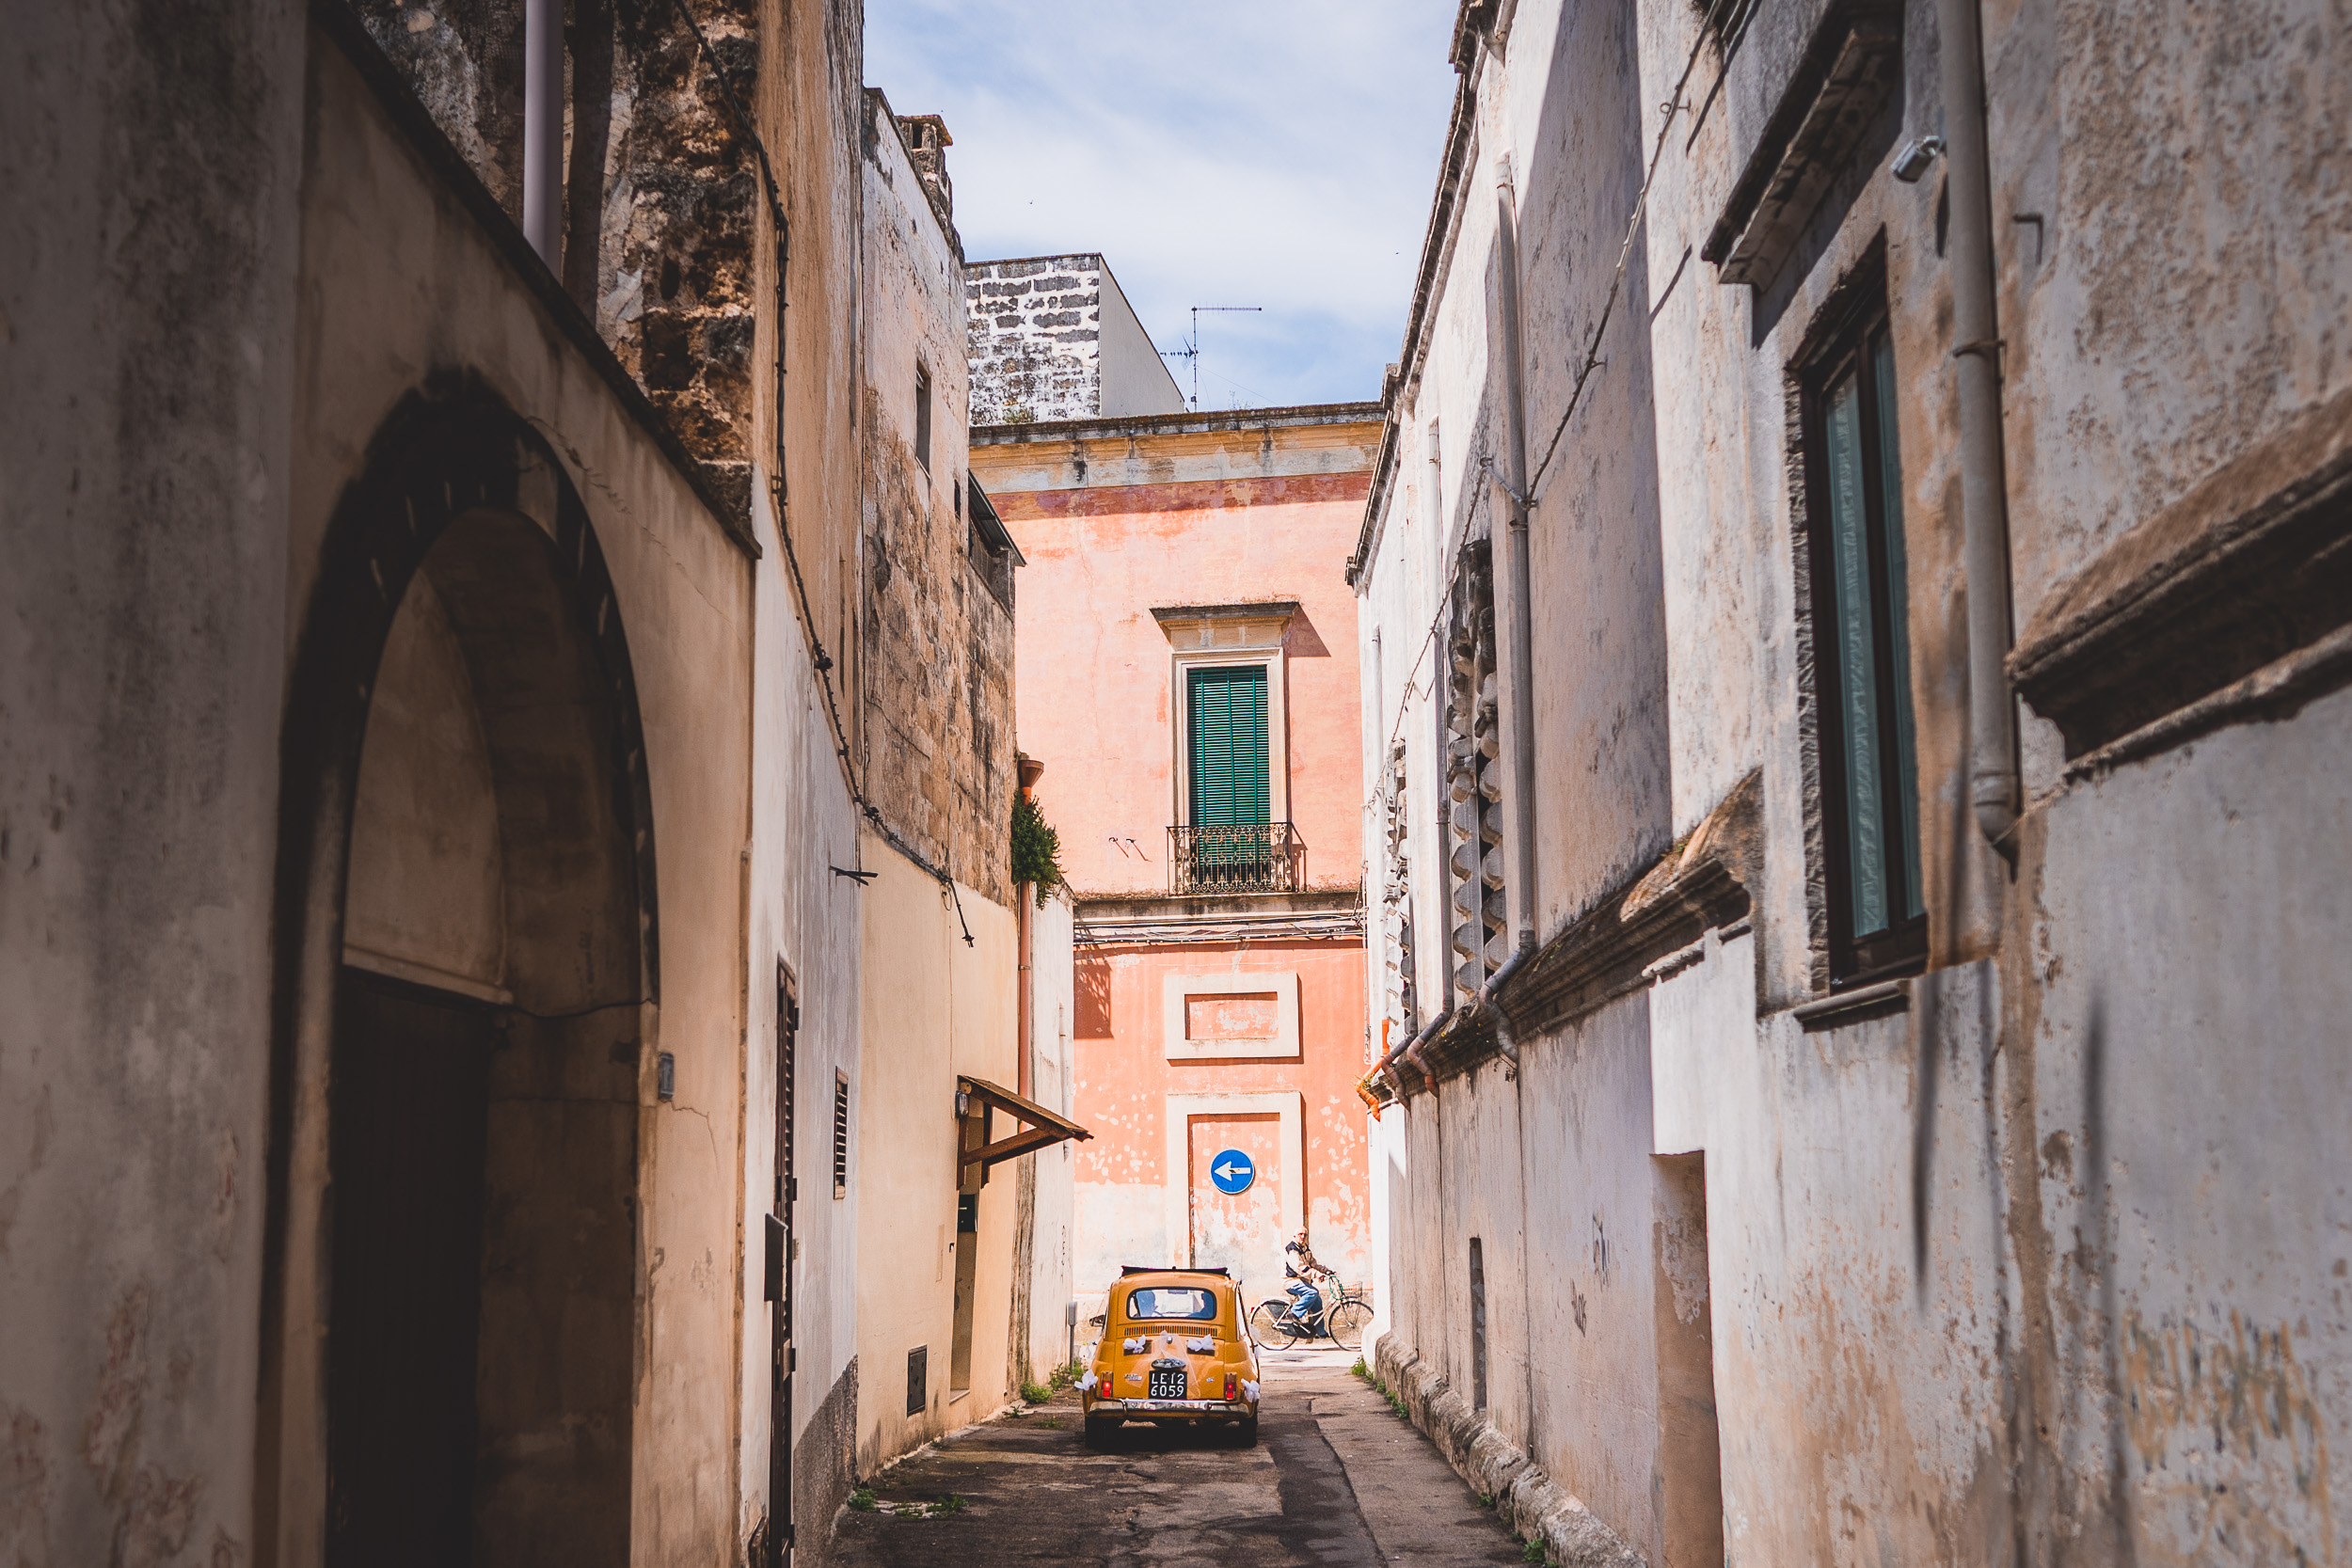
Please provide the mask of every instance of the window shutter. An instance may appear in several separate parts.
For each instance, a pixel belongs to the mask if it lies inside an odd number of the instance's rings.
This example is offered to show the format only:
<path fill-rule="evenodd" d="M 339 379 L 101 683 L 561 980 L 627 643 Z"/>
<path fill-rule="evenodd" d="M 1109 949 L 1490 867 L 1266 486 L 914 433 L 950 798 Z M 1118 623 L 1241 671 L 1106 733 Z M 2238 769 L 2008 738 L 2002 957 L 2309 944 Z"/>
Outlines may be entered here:
<path fill-rule="evenodd" d="M 1270 804 L 1266 676 L 1264 668 L 1194 670 L 1189 676 L 1188 746 L 1191 765 L 1191 816 L 1194 826 L 1268 822 Z"/>

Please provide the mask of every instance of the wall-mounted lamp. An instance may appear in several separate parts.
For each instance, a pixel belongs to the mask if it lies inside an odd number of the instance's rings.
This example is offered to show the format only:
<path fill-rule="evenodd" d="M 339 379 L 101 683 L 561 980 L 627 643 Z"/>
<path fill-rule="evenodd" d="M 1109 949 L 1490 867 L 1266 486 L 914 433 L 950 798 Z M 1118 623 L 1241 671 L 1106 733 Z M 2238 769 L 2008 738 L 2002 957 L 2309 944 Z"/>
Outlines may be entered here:
<path fill-rule="evenodd" d="M 1915 183 L 1926 174 L 1935 159 L 1944 154 L 1947 146 L 1940 135 L 1928 135 L 1910 140 L 1899 152 L 1891 168 L 1895 178 L 1905 183 Z"/>
<path fill-rule="evenodd" d="M 955 1112 L 960 1118 L 969 1115 L 971 1096 L 968 1091 L 959 1089 L 955 1096 Z"/>

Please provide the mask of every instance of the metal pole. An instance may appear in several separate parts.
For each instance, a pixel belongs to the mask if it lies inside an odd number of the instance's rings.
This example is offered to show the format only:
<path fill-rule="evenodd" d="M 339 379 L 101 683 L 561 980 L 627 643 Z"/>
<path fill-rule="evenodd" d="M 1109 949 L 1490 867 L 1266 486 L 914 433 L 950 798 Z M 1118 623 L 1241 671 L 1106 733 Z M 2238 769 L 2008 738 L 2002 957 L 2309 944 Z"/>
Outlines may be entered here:
<path fill-rule="evenodd" d="M 1938 0 L 1940 82 L 1945 109 L 1950 209 L 1949 239 L 1960 444 L 1964 566 L 1968 598 L 1970 706 L 1970 795 L 1980 831 L 2006 856 L 2020 810 L 2015 705 L 2004 663 L 2012 634 L 2005 464 L 2000 397 L 2000 364 L 1979 0 Z"/>
<path fill-rule="evenodd" d="M 563 30 L 564 0 L 526 0 L 522 228 L 527 241 L 552 270 L 562 265 L 564 193 L 564 43 Z"/>

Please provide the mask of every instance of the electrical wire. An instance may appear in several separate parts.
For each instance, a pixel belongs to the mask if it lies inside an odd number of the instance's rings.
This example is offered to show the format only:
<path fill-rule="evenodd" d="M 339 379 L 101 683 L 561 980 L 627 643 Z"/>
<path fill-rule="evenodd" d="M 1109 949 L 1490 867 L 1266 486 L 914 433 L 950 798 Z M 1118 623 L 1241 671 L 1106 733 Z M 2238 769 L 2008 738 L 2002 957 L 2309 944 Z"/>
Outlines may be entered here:
<path fill-rule="evenodd" d="M 1698 25 L 1689 55 L 1670 99 L 1662 106 L 1664 115 L 1640 192 L 1633 206 L 1607 295 L 1591 335 L 1566 405 L 1546 447 L 1544 457 L 1528 482 L 1525 501 L 1532 510 L 1543 478 L 1594 372 L 1606 362 L 1599 357 L 1599 346 L 1620 293 L 1635 237 L 1639 232 L 1671 128 L 1687 105 L 1685 92 L 1709 33 L 1727 13 L 1724 7 L 1740 5 L 1740 0 L 1711 0 Z M 1406 675 L 1395 723 L 1383 745 L 1378 761 L 1385 780 L 1388 755 L 1401 737 L 1406 712 L 1415 695 L 1422 664 L 1451 610 L 1450 600 L 1460 572 L 1461 557 L 1458 550 L 1438 596 L 1438 609 Z M 1385 784 L 1364 797 L 1367 808 L 1385 799 Z"/>

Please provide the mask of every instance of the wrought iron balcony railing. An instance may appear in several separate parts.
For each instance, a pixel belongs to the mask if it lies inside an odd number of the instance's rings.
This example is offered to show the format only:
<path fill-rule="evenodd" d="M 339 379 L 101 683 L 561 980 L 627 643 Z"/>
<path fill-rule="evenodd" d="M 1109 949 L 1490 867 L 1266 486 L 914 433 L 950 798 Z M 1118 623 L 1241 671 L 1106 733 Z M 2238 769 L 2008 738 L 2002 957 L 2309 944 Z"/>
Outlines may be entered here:
<path fill-rule="evenodd" d="M 1296 891 L 1302 846 L 1290 821 L 1170 827 L 1170 892 L 1177 894 L 1205 894 L 1286 892 Z"/>

